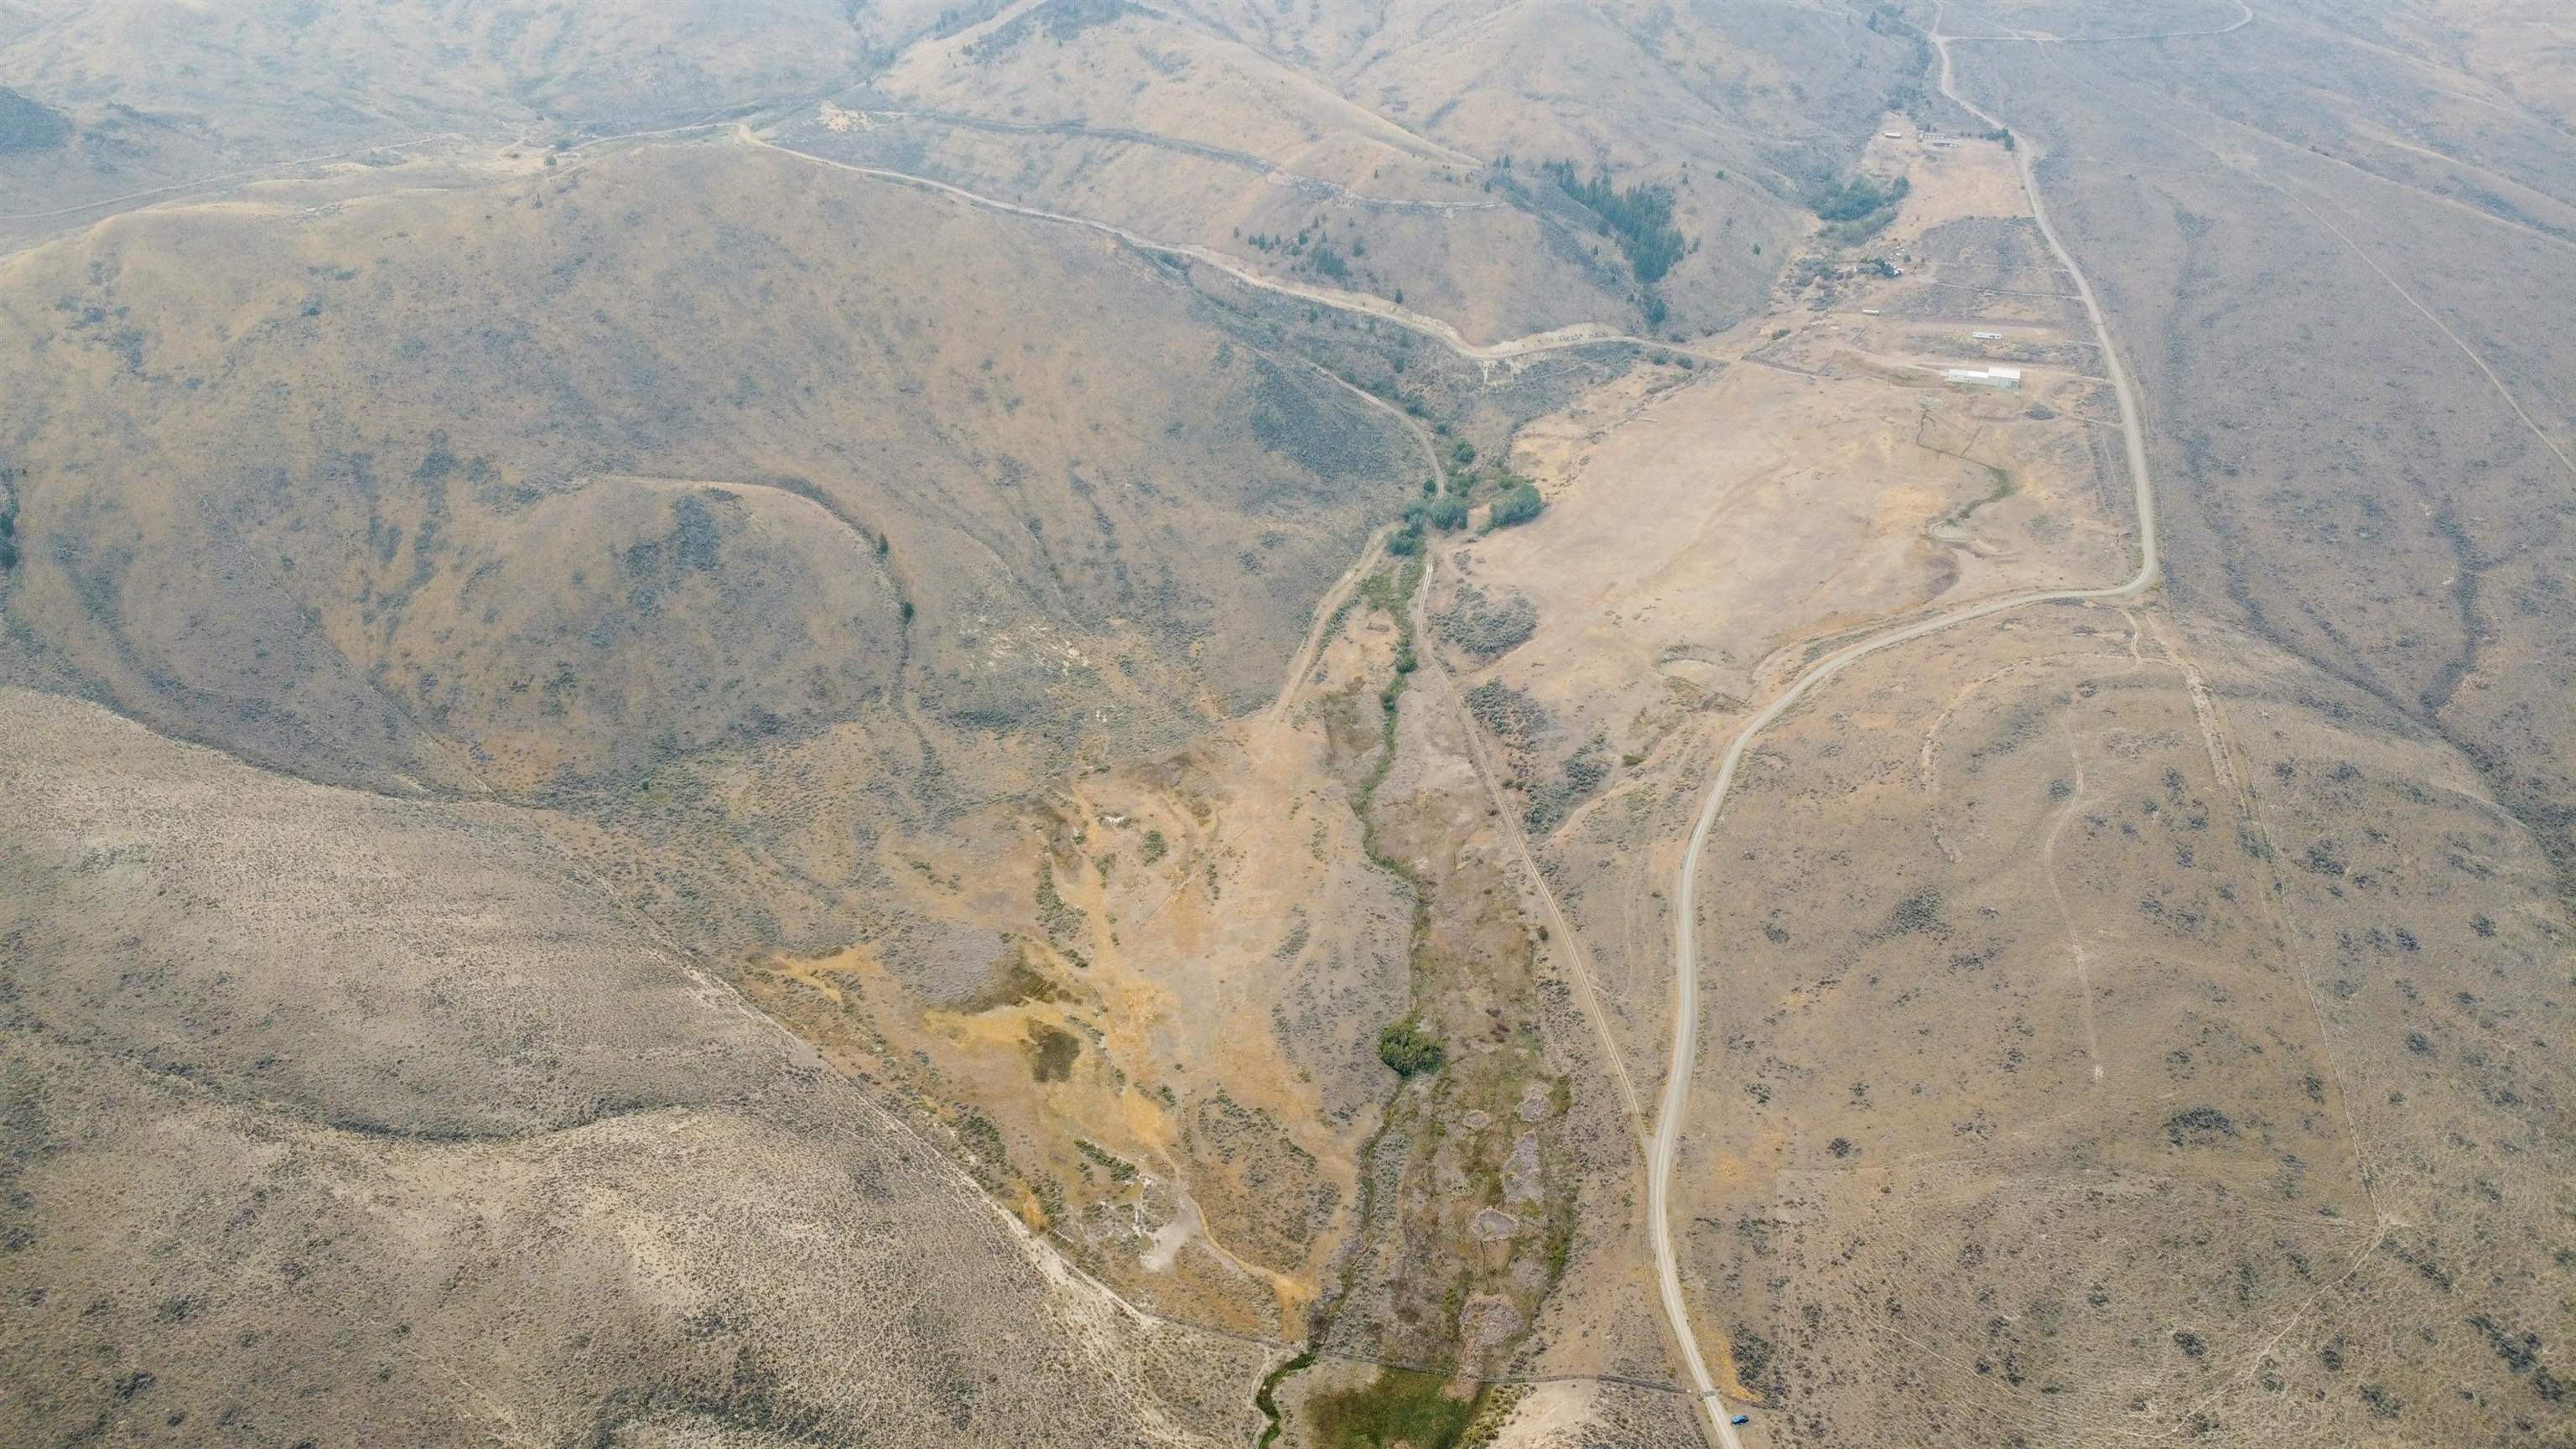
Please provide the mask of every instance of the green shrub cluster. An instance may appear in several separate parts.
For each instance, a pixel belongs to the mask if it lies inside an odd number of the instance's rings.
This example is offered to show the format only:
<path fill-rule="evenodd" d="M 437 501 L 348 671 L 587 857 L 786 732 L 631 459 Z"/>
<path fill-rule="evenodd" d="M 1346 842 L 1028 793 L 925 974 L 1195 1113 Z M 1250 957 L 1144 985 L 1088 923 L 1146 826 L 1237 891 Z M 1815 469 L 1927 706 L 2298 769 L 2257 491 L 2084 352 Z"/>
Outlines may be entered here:
<path fill-rule="evenodd" d="M 1446 495 L 1414 502 L 1406 508 L 1401 525 L 1389 539 L 1388 551 L 1397 557 L 1413 557 L 1422 551 L 1427 530 L 1450 532 L 1463 528 L 1468 520 L 1469 504 L 1465 497 L 1453 492 Z"/>
<path fill-rule="evenodd" d="M 1901 176 L 1885 183 L 1857 175 L 1838 181 L 1823 178 L 1809 187 L 1809 207 L 1826 223 L 1825 234 L 1830 241 L 1846 245 L 1858 243 L 1882 230 L 1892 219 L 1909 190 L 1909 183 Z"/>
<path fill-rule="evenodd" d="M 1511 527 L 1534 519 L 1544 510 L 1544 501 L 1535 486 L 1526 480 L 1514 478 L 1492 505 L 1489 517 L 1490 526 L 1496 528 Z"/>
<path fill-rule="evenodd" d="M 1439 1040 L 1422 1031 L 1415 1023 L 1407 1021 L 1389 1025 L 1382 1030 L 1378 1042 L 1378 1053 L 1382 1062 L 1400 1076 L 1408 1078 L 1438 1070 L 1445 1063 L 1445 1049 Z"/>
<path fill-rule="evenodd" d="M 18 500 L 25 475 L 22 469 L 0 465 L 0 573 L 15 569 L 21 558 L 18 534 Z"/>
<path fill-rule="evenodd" d="M 1315 1426 L 1316 1442 L 1332 1449 L 1451 1449 L 1461 1443 L 1478 1403 L 1450 1397 L 1445 1375 L 1385 1367 L 1367 1386 L 1317 1394 L 1305 1412 Z"/>
<path fill-rule="evenodd" d="M 71 122 L 63 113 L 6 88 L 0 88 L 0 155 L 27 153 L 59 149 L 67 145 L 73 133 Z"/>
<path fill-rule="evenodd" d="M 1886 184 L 1858 174 L 1840 182 L 1825 182 L 1811 192 L 1810 205 L 1819 218 L 1829 222 L 1854 220 L 1900 201 L 1907 193 L 1909 184 L 1902 176 Z"/>

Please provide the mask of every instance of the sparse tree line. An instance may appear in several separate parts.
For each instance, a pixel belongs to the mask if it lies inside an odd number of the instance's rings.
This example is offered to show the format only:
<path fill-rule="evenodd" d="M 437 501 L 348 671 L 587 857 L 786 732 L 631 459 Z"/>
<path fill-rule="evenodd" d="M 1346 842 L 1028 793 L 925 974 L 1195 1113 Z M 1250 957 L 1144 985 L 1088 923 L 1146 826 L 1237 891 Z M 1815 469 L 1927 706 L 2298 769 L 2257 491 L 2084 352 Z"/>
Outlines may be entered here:
<path fill-rule="evenodd" d="M 18 507 L 17 498 L 18 485 L 23 476 L 23 470 L 0 466 L 0 501 L 0 574 L 15 569 L 20 560 L 20 551 L 17 536 Z"/>
<path fill-rule="evenodd" d="M 1366 259 L 1368 252 L 1365 238 L 1355 234 L 1349 237 L 1347 255 L 1328 239 L 1326 223 L 1319 217 L 1290 236 L 1258 232 L 1240 238 L 1249 245 L 1266 253 L 1283 253 L 1338 285 L 1348 285 L 1353 272 L 1352 261 Z M 1402 303 L 1401 289 L 1394 293 L 1393 300 Z"/>
<path fill-rule="evenodd" d="M 1636 279 L 1648 288 L 1661 280 L 1688 252 L 1688 241 L 1673 223 L 1674 195 L 1668 187 L 1640 182 L 1623 187 L 1615 183 L 1606 168 L 1597 169 L 1588 179 L 1580 175 L 1574 161 L 1559 160 L 1543 163 L 1542 169 L 1555 183 L 1559 190 L 1592 211 L 1629 261 Z"/>
<path fill-rule="evenodd" d="M 1597 230 L 1616 244 L 1639 287 L 1634 299 L 1648 327 L 1661 325 L 1669 311 L 1656 286 L 1681 260 L 1699 249 L 1674 223 L 1676 197 L 1671 187 L 1658 183 L 1618 184 L 1605 166 L 1586 176 L 1571 159 L 1540 162 L 1540 169 L 1559 192 L 1591 212 Z M 1354 230 L 1343 247 L 1334 245 L 1327 222 L 1320 215 L 1291 233 L 1234 233 L 1240 241 L 1266 254 L 1280 255 L 1340 286 L 1351 285 L 1357 263 L 1368 258 L 1367 241 Z M 1496 162 L 1498 172 L 1510 173 L 1514 159 L 1506 155 Z M 1405 300 L 1399 287 L 1389 294 L 1399 305 Z M 1503 184 L 1517 195 L 1519 190 L 1503 177 Z M 1488 176 L 1488 190 L 1497 178 Z"/>
<path fill-rule="evenodd" d="M 0 88 L 0 155 L 31 153 L 59 149 L 68 145 L 74 131 L 69 119 L 61 112 L 7 88 Z"/>
<path fill-rule="evenodd" d="M 1592 212 L 1599 232 L 1611 238 L 1628 262 L 1639 289 L 1634 298 L 1647 327 L 1661 326 L 1669 310 L 1657 286 L 1676 264 L 1699 247 L 1674 224 L 1675 194 L 1671 188 L 1659 183 L 1636 182 L 1623 186 L 1616 182 L 1607 167 L 1598 167 L 1587 177 L 1571 159 L 1542 161 L 1540 169 L 1563 195 Z M 1513 163 L 1507 155 L 1498 164 L 1507 172 Z"/>

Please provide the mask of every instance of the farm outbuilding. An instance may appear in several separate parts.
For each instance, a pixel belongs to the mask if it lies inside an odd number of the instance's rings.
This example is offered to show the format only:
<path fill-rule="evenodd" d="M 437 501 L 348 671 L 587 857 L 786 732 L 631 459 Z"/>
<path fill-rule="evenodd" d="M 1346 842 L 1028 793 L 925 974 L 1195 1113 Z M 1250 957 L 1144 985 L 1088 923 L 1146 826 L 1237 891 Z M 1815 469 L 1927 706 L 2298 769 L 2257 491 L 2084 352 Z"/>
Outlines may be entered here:
<path fill-rule="evenodd" d="M 1946 380 L 1955 383 L 1996 388 L 2003 390 L 2019 390 L 2022 385 L 2022 374 L 2019 369 L 2008 367 L 1952 368 L 1946 370 Z"/>

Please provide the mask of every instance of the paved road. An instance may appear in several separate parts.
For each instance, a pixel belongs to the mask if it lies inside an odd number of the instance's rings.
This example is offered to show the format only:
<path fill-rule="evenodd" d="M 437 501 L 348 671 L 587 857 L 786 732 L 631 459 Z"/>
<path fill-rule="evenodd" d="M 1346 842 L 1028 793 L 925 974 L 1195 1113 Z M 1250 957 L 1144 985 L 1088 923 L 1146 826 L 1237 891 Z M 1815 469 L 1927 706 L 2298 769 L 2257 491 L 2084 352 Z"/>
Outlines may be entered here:
<path fill-rule="evenodd" d="M 1701 1353 L 1685 1300 L 1670 1228 L 1670 1187 L 1701 1031 L 1700 972 L 1695 895 L 1703 853 L 1746 752 L 1760 733 L 1828 680 L 1862 658 L 1958 625 L 2035 604 L 2137 597 L 2154 586 L 2160 568 L 2154 499 L 2134 392 L 2092 289 L 2048 218 L 2035 181 L 2030 147 L 2015 145 L 2024 191 L 2041 232 L 2074 284 L 2105 359 L 2107 374 L 2117 398 L 2139 524 L 2139 566 L 2132 578 L 2110 586 L 2008 595 L 1900 625 L 1851 643 L 1815 661 L 1737 733 L 1721 759 L 1677 871 L 1672 900 L 1675 918 L 1673 1035 L 1649 1162 L 1649 1228 L 1663 1311 L 1717 1442 L 1729 1449 L 1742 1447 Z M 1996 129 L 2001 122 L 1961 98 L 1953 87 L 1951 57 L 1937 7 L 1932 41 L 1939 57 L 1941 92 Z"/>

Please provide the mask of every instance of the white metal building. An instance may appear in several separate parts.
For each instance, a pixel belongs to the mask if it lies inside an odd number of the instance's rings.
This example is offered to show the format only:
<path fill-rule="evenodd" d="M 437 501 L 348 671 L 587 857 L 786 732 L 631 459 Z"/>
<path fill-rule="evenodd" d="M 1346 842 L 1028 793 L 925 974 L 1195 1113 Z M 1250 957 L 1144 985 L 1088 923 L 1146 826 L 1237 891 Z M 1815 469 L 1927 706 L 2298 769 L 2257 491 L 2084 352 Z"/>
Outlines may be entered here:
<path fill-rule="evenodd" d="M 2022 385 L 2022 372 L 2016 368 L 1998 366 L 1986 368 L 1951 368 L 1946 370 L 1946 380 L 1953 383 L 1991 387 L 2003 390 L 2019 390 Z"/>

